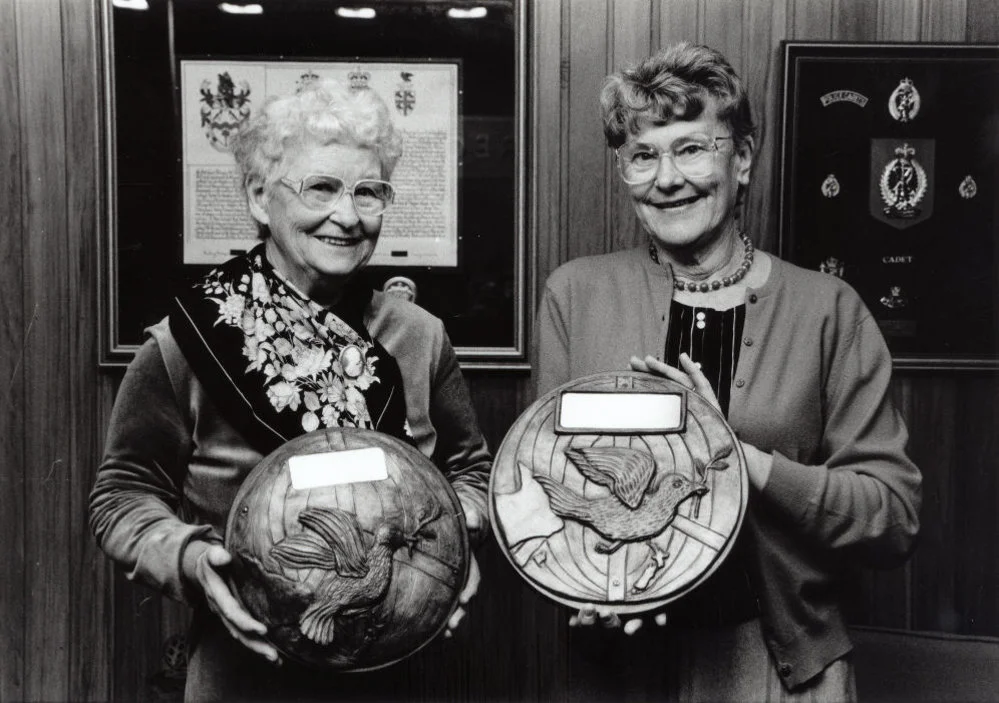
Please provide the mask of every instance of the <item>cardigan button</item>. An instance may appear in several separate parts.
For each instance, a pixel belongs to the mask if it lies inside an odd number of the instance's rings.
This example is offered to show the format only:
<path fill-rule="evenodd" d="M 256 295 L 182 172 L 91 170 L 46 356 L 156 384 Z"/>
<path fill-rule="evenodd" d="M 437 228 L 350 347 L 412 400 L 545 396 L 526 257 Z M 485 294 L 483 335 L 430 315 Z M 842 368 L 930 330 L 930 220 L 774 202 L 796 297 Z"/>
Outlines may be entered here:
<path fill-rule="evenodd" d="M 736 387 L 741 388 L 745 385 L 745 383 L 744 379 L 737 379 L 735 382 Z"/>
<path fill-rule="evenodd" d="M 749 295 L 748 299 L 750 303 L 756 303 L 758 299 L 758 297 L 755 293 Z"/>
<path fill-rule="evenodd" d="M 780 663 L 778 668 L 778 672 L 781 677 L 787 677 L 791 675 L 792 671 L 792 666 L 787 663 Z"/>
<path fill-rule="evenodd" d="M 751 347 L 754 343 L 752 338 L 748 337 L 744 338 L 744 343 L 747 347 Z"/>

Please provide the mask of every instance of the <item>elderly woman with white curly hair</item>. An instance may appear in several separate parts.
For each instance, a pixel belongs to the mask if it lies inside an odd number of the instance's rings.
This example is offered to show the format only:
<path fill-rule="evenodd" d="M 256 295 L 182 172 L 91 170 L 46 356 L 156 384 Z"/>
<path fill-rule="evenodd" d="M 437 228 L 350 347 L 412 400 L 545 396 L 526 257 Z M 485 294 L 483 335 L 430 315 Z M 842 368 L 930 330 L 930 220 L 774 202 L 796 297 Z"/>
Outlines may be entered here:
<path fill-rule="evenodd" d="M 410 302 L 364 288 L 356 275 L 369 261 L 377 243 L 384 213 L 394 200 L 390 178 L 402 149 L 385 104 L 370 89 L 351 90 L 334 81 L 315 81 L 294 94 L 270 99 L 236 137 L 234 149 L 250 211 L 263 241 L 246 254 L 226 262 L 176 299 L 170 315 L 152 328 L 124 377 L 113 411 L 104 457 L 91 498 L 91 525 L 102 549 L 134 579 L 195 606 L 186 700 L 240 700 L 308 694 L 310 678 L 290 665 L 277 669 L 281 657 L 265 636 L 266 628 L 242 608 L 225 582 L 231 556 L 221 544 L 230 505 L 247 474 L 266 454 L 293 437 L 323 427 L 361 427 L 409 439 L 447 475 L 461 502 L 473 540 L 488 529 L 484 496 L 491 461 L 443 322 Z M 464 604 L 477 588 L 478 571 L 474 564 L 460 600 Z"/>

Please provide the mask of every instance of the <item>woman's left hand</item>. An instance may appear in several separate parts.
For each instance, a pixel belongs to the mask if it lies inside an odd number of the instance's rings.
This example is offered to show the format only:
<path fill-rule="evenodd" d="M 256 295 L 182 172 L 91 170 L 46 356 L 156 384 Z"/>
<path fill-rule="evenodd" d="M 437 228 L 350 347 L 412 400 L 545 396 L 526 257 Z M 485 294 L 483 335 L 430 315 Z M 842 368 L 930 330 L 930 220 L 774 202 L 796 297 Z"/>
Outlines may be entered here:
<path fill-rule="evenodd" d="M 642 359 L 636 356 L 631 357 L 630 364 L 632 370 L 654 374 L 670 379 L 701 395 L 720 411 L 720 405 L 716 395 L 708 380 L 700 369 L 686 353 L 680 353 L 679 360 L 681 368 L 673 367 L 649 355 Z M 739 440 L 747 460 L 747 471 L 751 483 L 757 490 L 762 490 L 769 477 L 773 458 L 771 454 L 762 451 L 752 445 Z"/>
<path fill-rule="evenodd" d="M 468 555 L 470 559 L 468 573 L 464 586 L 458 598 L 458 605 L 448 621 L 445 632 L 445 637 L 452 637 L 454 632 L 466 614 L 466 606 L 477 593 L 481 577 L 479 568 L 474 553 L 470 551 Z M 482 529 L 483 522 L 478 509 L 466 503 L 462 502 L 463 511 L 465 516 L 466 528 L 471 536 Z"/>

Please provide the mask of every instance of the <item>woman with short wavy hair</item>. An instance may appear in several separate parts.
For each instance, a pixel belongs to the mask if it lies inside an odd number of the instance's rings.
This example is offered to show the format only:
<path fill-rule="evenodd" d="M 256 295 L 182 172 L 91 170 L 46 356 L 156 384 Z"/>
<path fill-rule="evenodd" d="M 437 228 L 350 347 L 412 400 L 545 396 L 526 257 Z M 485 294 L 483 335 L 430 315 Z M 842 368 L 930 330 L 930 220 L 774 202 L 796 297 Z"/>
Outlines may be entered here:
<path fill-rule="evenodd" d="M 597 646 L 599 662 L 578 667 L 579 698 L 606 701 L 617 692 L 598 690 L 609 679 L 627 687 L 630 672 L 643 665 L 661 672 L 666 701 L 841 701 L 855 698 L 849 640 L 840 607 L 846 573 L 855 567 L 899 564 L 912 551 L 919 524 L 921 474 L 905 454 L 907 431 L 890 398 L 891 358 L 876 322 L 855 291 L 839 278 L 794 266 L 754 249 L 754 233 L 740 225 L 737 206 L 750 178 L 757 141 L 746 88 L 727 60 L 711 48 L 680 43 L 608 78 L 601 95 L 605 135 L 638 218 L 649 238 L 640 248 L 572 260 L 553 272 L 545 286 L 537 320 L 539 353 L 536 377 L 539 395 L 584 375 L 630 369 L 665 375 L 715 402 L 741 440 L 751 486 L 746 518 L 738 540 L 723 564 L 701 585 L 656 617 L 665 628 L 637 635 L 639 642 Z"/>

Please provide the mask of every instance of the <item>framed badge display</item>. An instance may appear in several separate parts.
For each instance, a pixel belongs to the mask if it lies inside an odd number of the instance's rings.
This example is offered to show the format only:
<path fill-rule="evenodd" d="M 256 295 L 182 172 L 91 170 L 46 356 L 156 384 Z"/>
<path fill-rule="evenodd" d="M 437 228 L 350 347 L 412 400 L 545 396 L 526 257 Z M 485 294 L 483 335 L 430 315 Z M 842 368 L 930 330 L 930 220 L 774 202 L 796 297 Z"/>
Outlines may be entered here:
<path fill-rule="evenodd" d="M 443 320 L 460 361 L 465 368 L 526 368 L 525 125 L 525 13 L 522 0 L 470 3 L 382 2 L 367 8 L 334 7 L 324 0 L 271 3 L 218 3 L 195 0 L 106 1 L 102 8 L 105 85 L 106 220 L 101 255 L 101 365 L 127 365 L 144 339 L 144 329 L 163 318 L 175 293 L 230 257 L 250 249 L 259 242 L 242 194 L 228 141 L 269 96 L 292 91 L 304 81 L 332 77 L 352 87 L 375 90 L 384 100 L 403 139 L 404 152 L 392 176 L 396 200 L 384 216 L 378 247 L 361 275 L 372 288 L 409 298 Z"/>
<path fill-rule="evenodd" d="M 782 256 L 793 263 L 843 278 L 859 292 L 884 334 L 897 368 L 999 368 L 999 236 L 999 199 L 999 46 L 976 45 L 785 42 L 782 46 L 784 63 L 781 136 L 779 248 Z"/>

